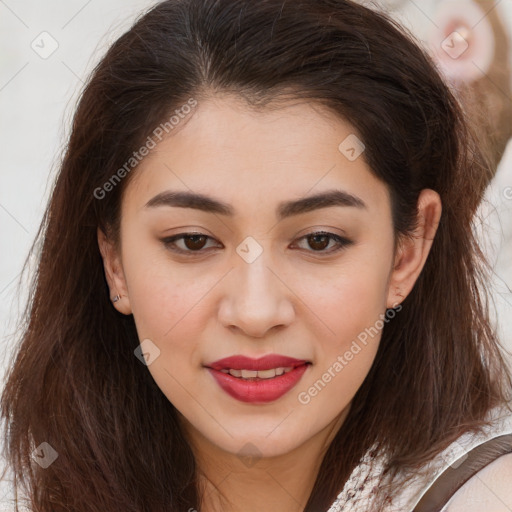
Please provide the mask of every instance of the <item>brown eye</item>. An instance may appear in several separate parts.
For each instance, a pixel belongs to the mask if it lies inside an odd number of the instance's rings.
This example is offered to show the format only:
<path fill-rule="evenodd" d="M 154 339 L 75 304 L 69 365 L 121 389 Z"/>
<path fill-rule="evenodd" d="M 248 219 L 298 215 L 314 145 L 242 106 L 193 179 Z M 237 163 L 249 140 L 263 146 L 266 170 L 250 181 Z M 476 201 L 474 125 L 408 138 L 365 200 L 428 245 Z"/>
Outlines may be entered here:
<path fill-rule="evenodd" d="M 208 237 L 204 235 L 189 235 L 191 236 L 187 236 L 183 237 L 184 242 L 186 247 L 191 250 L 195 251 L 196 250 L 202 249 L 205 244 L 206 240 Z"/>
<path fill-rule="evenodd" d="M 183 233 L 162 239 L 162 241 L 165 247 L 177 253 L 186 254 L 190 255 L 194 253 L 199 254 L 207 252 L 207 249 L 213 249 L 216 247 L 206 247 L 208 240 L 214 241 L 213 237 L 200 233 Z M 307 240 L 307 245 L 306 250 L 310 252 L 315 252 L 321 254 L 330 254 L 345 248 L 353 243 L 351 240 L 333 233 L 325 232 L 313 232 L 302 237 L 298 240 Z M 181 242 L 181 246 L 176 242 Z M 334 242 L 331 246 L 331 242 Z"/>
<path fill-rule="evenodd" d="M 214 240 L 213 238 L 201 233 L 183 233 L 162 239 L 163 244 L 172 251 L 180 253 L 203 253 L 207 250 L 203 250 L 208 240 Z M 182 242 L 182 246 L 178 246 L 177 242 Z"/>
<path fill-rule="evenodd" d="M 308 235 L 307 239 L 310 247 L 316 250 L 323 250 L 329 245 L 330 237 L 327 235 L 323 235 L 316 234 L 312 235 Z"/>
<path fill-rule="evenodd" d="M 325 232 L 313 232 L 302 237 L 298 240 L 306 240 L 308 247 L 313 250 L 310 250 L 306 247 L 309 252 L 315 252 L 327 254 L 333 253 L 345 248 L 353 243 L 351 240 L 333 233 Z M 334 241 L 334 244 L 330 246 L 330 250 L 325 250 L 328 248 L 331 241 Z"/>

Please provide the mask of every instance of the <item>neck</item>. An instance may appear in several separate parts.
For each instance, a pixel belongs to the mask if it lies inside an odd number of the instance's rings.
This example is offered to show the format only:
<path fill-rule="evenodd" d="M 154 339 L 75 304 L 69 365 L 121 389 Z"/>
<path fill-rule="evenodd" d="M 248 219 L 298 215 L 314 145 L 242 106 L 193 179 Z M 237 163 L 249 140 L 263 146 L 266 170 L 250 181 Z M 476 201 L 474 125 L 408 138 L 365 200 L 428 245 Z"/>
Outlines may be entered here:
<path fill-rule="evenodd" d="M 259 512 L 263 510 L 280 510 L 280 512 L 303 512 L 312 491 L 325 453 L 346 417 L 349 406 L 341 414 L 320 431 L 292 450 L 284 454 L 268 457 L 261 456 L 255 446 L 250 443 L 245 444 L 247 451 L 243 453 L 235 453 L 227 452 L 211 442 L 185 420 L 187 433 L 196 459 L 200 498 L 200 512 Z"/>

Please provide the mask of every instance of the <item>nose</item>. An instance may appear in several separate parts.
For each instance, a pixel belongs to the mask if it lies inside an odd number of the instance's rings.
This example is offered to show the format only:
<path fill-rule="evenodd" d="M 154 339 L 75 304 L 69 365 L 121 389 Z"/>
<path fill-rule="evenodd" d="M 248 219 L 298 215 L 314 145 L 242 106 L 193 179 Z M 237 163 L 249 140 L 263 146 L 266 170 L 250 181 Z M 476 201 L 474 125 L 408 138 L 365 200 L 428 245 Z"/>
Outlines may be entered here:
<path fill-rule="evenodd" d="M 294 294 L 287 285 L 285 277 L 281 277 L 276 269 L 268 265 L 270 263 L 265 256 L 266 250 L 255 260 L 249 263 L 235 255 L 235 268 L 224 282 L 224 290 L 218 313 L 219 321 L 227 328 L 241 331 L 247 336 L 258 338 L 264 337 L 272 328 L 282 328 L 288 325 L 293 321 L 295 314 L 293 303 Z"/>

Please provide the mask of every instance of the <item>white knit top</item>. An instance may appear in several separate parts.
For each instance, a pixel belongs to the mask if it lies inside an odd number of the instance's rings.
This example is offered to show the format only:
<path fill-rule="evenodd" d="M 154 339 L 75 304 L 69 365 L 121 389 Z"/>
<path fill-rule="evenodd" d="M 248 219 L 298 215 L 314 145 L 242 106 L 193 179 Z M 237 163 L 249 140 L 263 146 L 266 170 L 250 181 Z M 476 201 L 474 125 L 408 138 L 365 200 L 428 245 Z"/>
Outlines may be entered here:
<path fill-rule="evenodd" d="M 467 433 L 461 436 L 418 472 L 380 512 L 411 512 L 430 487 L 437 476 L 467 452 L 486 441 L 495 437 L 506 434 L 512 434 L 512 416 L 509 411 L 502 409 L 494 409 L 489 416 L 494 421 L 479 434 Z M 327 512 L 368 512 L 372 510 L 372 500 L 383 466 L 383 458 L 378 456 L 374 458 L 370 457 L 371 450 L 368 450 L 345 484 L 343 489 Z M 445 510 L 445 506 L 441 512 Z"/>

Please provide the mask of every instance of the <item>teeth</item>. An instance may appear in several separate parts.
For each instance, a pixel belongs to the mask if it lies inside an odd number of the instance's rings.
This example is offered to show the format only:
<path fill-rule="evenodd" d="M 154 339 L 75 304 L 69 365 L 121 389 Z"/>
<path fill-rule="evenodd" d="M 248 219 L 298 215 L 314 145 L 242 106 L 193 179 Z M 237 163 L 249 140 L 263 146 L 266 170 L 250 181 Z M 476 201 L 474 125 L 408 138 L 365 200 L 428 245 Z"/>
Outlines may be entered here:
<path fill-rule="evenodd" d="M 256 372 L 258 377 L 263 379 L 272 378 L 276 376 L 276 372 L 275 369 L 267 369 L 269 370 L 258 371 Z M 243 374 L 243 372 L 242 371 L 242 376 L 245 377 Z"/>
<path fill-rule="evenodd" d="M 241 372 L 241 377 L 245 379 L 249 378 L 253 378 L 257 377 L 259 372 L 254 370 L 246 370 L 242 369 Z"/>
<path fill-rule="evenodd" d="M 230 374 L 235 377 L 246 379 L 252 379 L 256 378 L 263 379 L 268 379 L 290 372 L 294 367 L 277 367 L 279 368 L 258 371 L 254 370 L 248 370 L 244 369 L 240 370 L 234 369 L 222 369 L 221 372 Z"/>

